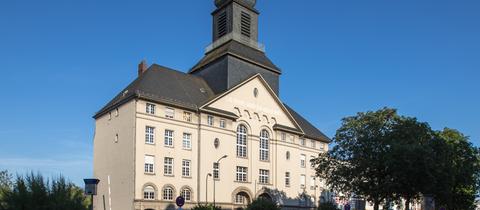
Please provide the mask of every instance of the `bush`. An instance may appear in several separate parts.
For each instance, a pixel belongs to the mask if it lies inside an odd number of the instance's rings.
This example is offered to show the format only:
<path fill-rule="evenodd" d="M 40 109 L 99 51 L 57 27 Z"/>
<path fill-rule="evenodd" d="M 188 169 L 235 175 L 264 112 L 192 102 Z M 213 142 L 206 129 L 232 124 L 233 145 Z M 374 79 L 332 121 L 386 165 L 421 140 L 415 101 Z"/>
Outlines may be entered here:
<path fill-rule="evenodd" d="M 276 205 L 278 204 L 276 204 L 271 201 L 264 199 L 259 199 L 255 200 L 250 204 L 247 206 L 247 210 L 280 210 L 281 208 Z"/>
<path fill-rule="evenodd" d="M 198 205 L 192 208 L 192 210 L 221 210 L 221 208 L 217 206 L 217 207 L 214 208 L 212 204 L 206 205 L 200 205 L 202 204 Z"/>
<path fill-rule="evenodd" d="M 335 204 L 330 202 L 325 202 L 327 203 L 320 203 L 319 208 L 318 206 L 318 210 L 339 210 Z"/>

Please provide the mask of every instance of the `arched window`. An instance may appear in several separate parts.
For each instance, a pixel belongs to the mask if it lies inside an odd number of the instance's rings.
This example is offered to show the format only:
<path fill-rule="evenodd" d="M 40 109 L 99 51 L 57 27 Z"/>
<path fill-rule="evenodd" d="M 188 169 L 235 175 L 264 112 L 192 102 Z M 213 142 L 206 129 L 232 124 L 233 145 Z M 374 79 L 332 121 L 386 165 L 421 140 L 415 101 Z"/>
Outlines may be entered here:
<path fill-rule="evenodd" d="M 268 161 L 269 159 L 269 134 L 267 130 L 262 130 L 260 134 L 260 160 L 264 161 Z"/>
<path fill-rule="evenodd" d="M 192 199 L 191 191 L 190 189 L 186 187 L 187 188 L 183 188 L 181 192 L 181 196 L 186 200 L 184 201 L 191 201 Z"/>
<path fill-rule="evenodd" d="M 172 187 L 165 187 L 163 190 L 163 200 L 173 200 L 174 198 L 174 192 Z"/>
<path fill-rule="evenodd" d="M 247 130 L 246 126 L 242 125 L 239 125 L 237 128 L 237 153 L 236 151 L 237 157 L 247 157 Z"/>
<path fill-rule="evenodd" d="M 143 196 L 145 200 L 154 200 L 155 198 L 155 188 L 152 186 L 146 186 L 143 191 Z"/>

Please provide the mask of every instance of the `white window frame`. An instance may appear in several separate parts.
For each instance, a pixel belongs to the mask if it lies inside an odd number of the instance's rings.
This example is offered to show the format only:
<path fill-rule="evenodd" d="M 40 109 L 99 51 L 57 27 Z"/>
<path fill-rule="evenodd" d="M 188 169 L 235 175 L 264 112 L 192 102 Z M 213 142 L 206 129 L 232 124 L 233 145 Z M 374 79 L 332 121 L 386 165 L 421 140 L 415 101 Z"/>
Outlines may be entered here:
<path fill-rule="evenodd" d="M 186 159 L 182 160 L 182 177 L 191 177 L 191 160 L 184 160 Z"/>
<path fill-rule="evenodd" d="M 303 173 L 300 177 L 300 186 L 303 190 L 305 188 L 306 184 L 306 175 L 304 174 Z"/>
<path fill-rule="evenodd" d="M 225 119 L 221 119 L 219 123 L 220 128 L 226 128 L 226 120 Z"/>
<path fill-rule="evenodd" d="M 164 145 L 168 147 L 173 147 L 174 145 L 174 131 L 172 130 L 166 129 L 164 135 Z"/>
<path fill-rule="evenodd" d="M 164 175 L 167 176 L 173 176 L 174 174 L 174 158 L 169 157 L 165 157 L 164 160 Z"/>
<path fill-rule="evenodd" d="M 300 164 L 301 168 L 305 168 L 306 166 L 306 155 L 305 154 L 301 154 L 300 159 Z"/>
<path fill-rule="evenodd" d="M 214 162 L 213 165 L 213 178 L 217 180 L 220 179 L 219 177 L 220 173 L 219 175 L 220 167 L 219 169 L 220 164 L 216 162 Z"/>
<path fill-rule="evenodd" d="M 167 200 L 170 201 L 174 199 L 174 191 L 172 187 L 165 187 L 163 190 L 163 200 Z"/>
<path fill-rule="evenodd" d="M 245 196 L 239 193 L 235 195 L 235 204 L 245 204 L 246 198 Z"/>
<path fill-rule="evenodd" d="M 182 148 L 187 150 L 191 150 L 192 148 L 192 135 L 189 133 L 183 133 L 183 135 Z"/>
<path fill-rule="evenodd" d="M 236 169 L 236 181 L 239 182 L 247 182 L 248 180 L 248 169 L 247 167 L 237 166 Z"/>
<path fill-rule="evenodd" d="M 145 129 L 145 143 L 148 144 L 155 144 L 155 127 L 150 126 L 146 126 Z"/>
<path fill-rule="evenodd" d="M 316 148 L 316 141 L 315 140 L 311 140 L 311 148 Z"/>
<path fill-rule="evenodd" d="M 175 115 L 175 109 L 169 107 L 165 107 L 165 118 L 174 119 Z"/>
<path fill-rule="evenodd" d="M 237 132 L 236 149 L 236 153 L 237 157 L 246 158 L 247 158 L 247 152 L 248 148 L 247 146 L 248 130 L 246 126 L 242 124 L 237 127 Z"/>
<path fill-rule="evenodd" d="M 184 111 L 184 116 L 183 114 L 184 121 L 191 122 L 192 120 L 192 113 L 190 112 Z"/>
<path fill-rule="evenodd" d="M 149 174 L 154 174 L 155 172 L 155 156 L 151 155 L 145 155 L 144 160 L 144 173 Z"/>
<path fill-rule="evenodd" d="M 269 184 L 269 177 L 270 175 L 269 170 L 261 169 L 259 169 L 259 183 L 262 184 Z"/>
<path fill-rule="evenodd" d="M 286 141 L 287 137 L 286 133 L 285 132 L 281 132 L 281 139 L 282 141 Z"/>
<path fill-rule="evenodd" d="M 262 130 L 260 134 L 259 148 L 260 160 L 263 161 L 269 161 L 269 132 L 266 130 Z"/>
<path fill-rule="evenodd" d="M 155 188 L 151 186 L 146 186 L 143 190 L 143 196 L 144 200 L 155 200 Z"/>
<path fill-rule="evenodd" d="M 301 146 L 306 146 L 306 140 L 304 138 L 300 138 L 300 142 Z"/>
<path fill-rule="evenodd" d="M 155 111 L 156 105 L 151 103 L 146 103 L 146 113 L 149 114 L 155 115 Z"/>
<path fill-rule="evenodd" d="M 214 116 L 210 115 L 208 115 L 207 118 L 207 125 L 210 126 L 214 126 Z"/>
<path fill-rule="evenodd" d="M 315 176 L 311 176 L 310 179 L 310 188 L 311 190 L 315 190 L 316 182 L 316 177 Z"/>
<path fill-rule="evenodd" d="M 192 201 L 192 193 L 190 189 L 189 188 L 186 188 L 182 189 L 180 196 L 181 195 L 185 200 L 186 201 Z"/>

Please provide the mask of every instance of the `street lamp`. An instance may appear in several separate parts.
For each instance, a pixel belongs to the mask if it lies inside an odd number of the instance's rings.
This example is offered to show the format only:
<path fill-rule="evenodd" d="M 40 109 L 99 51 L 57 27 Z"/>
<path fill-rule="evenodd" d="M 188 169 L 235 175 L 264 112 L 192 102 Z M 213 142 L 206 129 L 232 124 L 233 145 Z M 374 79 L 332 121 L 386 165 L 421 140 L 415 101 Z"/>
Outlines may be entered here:
<path fill-rule="evenodd" d="M 84 179 L 85 187 L 85 195 L 90 195 L 91 197 L 91 199 L 90 210 L 93 210 L 93 196 L 96 195 L 97 195 L 97 186 L 100 181 L 99 179 Z"/>
<path fill-rule="evenodd" d="M 206 200 L 205 199 L 206 203 L 207 205 L 208 203 L 208 177 L 210 176 L 211 178 L 212 174 L 210 173 L 208 173 L 206 177 L 206 192 L 205 196 Z"/>
<path fill-rule="evenodd" d="M 215 209 L 216 206 L 215 191 L 216 191 L 215 184 L 215 177 L 213 180 L 214 187 L 213 185 L 213 205 Z M 224 156 L 217 160 L 216 163 L 219 168 L 219 162 L 223 159 L 228 157 L 229 156 L 225 155 Z"/>

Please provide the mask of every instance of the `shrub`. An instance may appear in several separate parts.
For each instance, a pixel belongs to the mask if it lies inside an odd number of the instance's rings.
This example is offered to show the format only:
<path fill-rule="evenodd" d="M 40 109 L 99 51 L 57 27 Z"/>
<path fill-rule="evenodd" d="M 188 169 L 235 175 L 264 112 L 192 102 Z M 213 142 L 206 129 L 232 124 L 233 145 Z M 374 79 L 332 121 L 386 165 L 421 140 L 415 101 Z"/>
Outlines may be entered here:
<path fill-rule="evenodd" d="M 259 199 L 255 200 L 250 204 L 247 206 L 247 210 L 280 210 L 281 208 L 277 206 L 278 205 L 273 202 L 265 199 Z"/>
<path fill-rule="evenodd" d="M 217 207 L 214 208 L 212 204 L 206 205 L 202 205 L 200 204 L 192 208 L 192 210 L 221 210 L 221 208 L 217 206 Z"/>
<path fill-rule="evenodd" d="M 339 210 L 335 204 L 331 202 L 327 202 L 323 203 L 320 203 L 319 208 L 318 206 L 318 210 Z"/>

